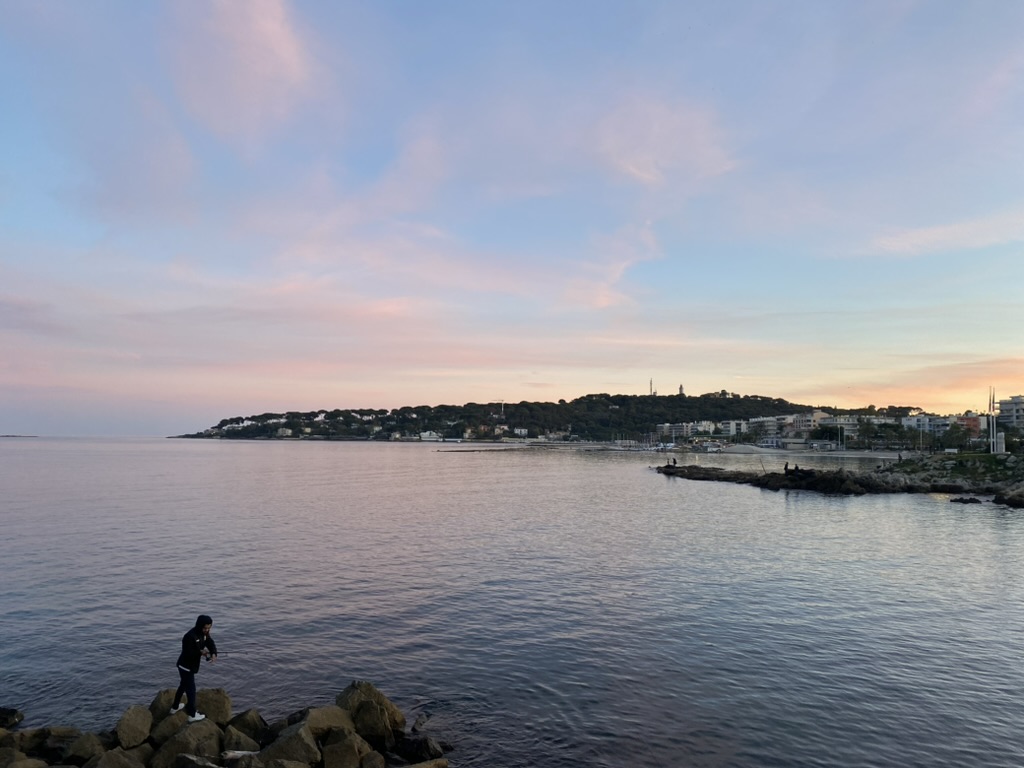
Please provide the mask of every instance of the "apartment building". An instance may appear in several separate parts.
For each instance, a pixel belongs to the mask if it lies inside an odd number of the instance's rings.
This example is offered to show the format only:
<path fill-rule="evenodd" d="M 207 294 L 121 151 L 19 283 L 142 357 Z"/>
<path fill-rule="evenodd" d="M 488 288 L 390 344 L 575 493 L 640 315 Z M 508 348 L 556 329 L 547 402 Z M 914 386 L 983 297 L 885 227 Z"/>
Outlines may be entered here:
<path fill-rule="evenodd" d="M 1018 395 L 1005 399 L 998 400 L 998 413 L 997 420 L 1000 425 L 1009 426 L 1020 428 L 1024 427 L 1024 395 Z"/>

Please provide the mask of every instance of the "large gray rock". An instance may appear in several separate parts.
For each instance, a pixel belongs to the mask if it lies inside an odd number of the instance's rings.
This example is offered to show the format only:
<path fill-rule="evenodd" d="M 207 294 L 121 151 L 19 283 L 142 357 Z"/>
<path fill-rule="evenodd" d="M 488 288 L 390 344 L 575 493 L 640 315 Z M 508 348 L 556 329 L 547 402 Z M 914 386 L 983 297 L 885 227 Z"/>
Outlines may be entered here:
<path fill-rule="evenodd" d="M 297 723 L 283 730 L 272 744 L 262 750 L 259 754 L 260 759 L 266 766 L 273 760 L 286 760 L 311 765 L 321 760 L 321 753 L 311 732 L 305 723 Z"/>
<path fill-rule="evenodd" d="M 148 766 L 157 749 L 148 741 L 140 745 L 129 750 L 125 750 L 125 753 L 136 760 L 144 766 Z"/>
<path fill-rule="evenodd" d="M 375 751 L 371 751 L 362 757 L 360 764 L 360 768 L 386 768 L 386 761 L 383 755 Z"/>
<path fill-rule="evenodd" d="M 153 717 L 154 724 L 159 723 L 164 719 L 169 716 L 169 711 L 173 703 L 173 698 L 177 688 L 162 689 L 157 693 L 149 706 L 149 709 Z"/>
<path fill-rule="evenodd" d="M 139 705 L 131 705 L 122 715 L 114 729 L 120 746 L 127 750 L 142 744 L 148 737 L 153 725 L 153 716 L 149 708 Z"/>
<path fill-rule="evenodd" d="M 68 765 L 83 766 L 92 759 L 100 757 L 107 749 L 98 735 L 90 733 L 82 734 L 69 745 L 63 754 L 62 761 Z"/>
<path fill-rule="evenodd" d="M 188 754 L 180 754 L 175 758 L 174 768 L 220 768 L 218 763 L 206 758 Z"/>
<path fill-rule="evenodd" d="M 311 708 L 305 713 L 304 721 L 309 728 L 315 739 L 320 740 L 329 732 L 333 730 L 346 730 L 355 732 L 354 723 L 349 712 L 336 705 L 330 705 L 321 707 Z"/>
<path fill-rule="evenodd" d="M 237 751 L 246 752 L 258 752 L 260 749 L 260 744 L 256 741 L 232 725 L 228 725 L 224 731 L 223 748 L 225 752 Z"/>
<path fill-rule="evenodd" d="M 338 706 L 349 711 L 354 716 L 359 704 L 364 701 L 372 701 L 385 710 L 392 731 L 404 732 L 406 721 L 404 714 L 382 693 L 372 684 L 366 681 L 354 681 L 337 695 L 335 702 Z"/>
<path fill-rule="evenodd" d="M 150 768 L 173 768 L 178 755 L 185 754 L 217 760 L 221 752 L 222 733 L 215 723 L 209 720 L 205 720 L 190 724 L 173 735 L 157 750 L 150 763 Z"/>
<path fill-rule="evenodd" d="M 433 737 L 425 735 L 417 735 L 399 738 L 395 747 L 395 752 L 410 763 L 423 762 L 444 757 L 444 751 L 439 743 Z"/>
<path fill-rule="evenodd" d="M 373 746 L 376 751 L 383 753 L 389 752 L 393 749 L 397 739 L 386 709 L 373 700 L 363 700 L 357 706 L 352 717 L 356 732 Z"/>
<path fill-rule="evenodd" d="M 131 753 L 120 748 L 117 748 L 103 753 L 93 765 L 96 768 L 140 768 L 143 764 Z"/>
<path fill-rule="evenodd" d="M 265 768 L 308 768 L 306 763 L 294 761 L 278 759 L 274 759 L 266 764 Z"/>
<path fill-rule="evenodd" d="M 262 762 L 259 758 L 258 754 L 245 754 L 238 756 L 228 756 L 230 753 L 222 753 L 222 761 L 227 768 L 265 768 Z"/>
<path fill-rule="evenodd" d="M 4 741 L 3 746 L 12 747 L 31 756 L 32 754 L 41 750 L 47 739 L 48 735 L 48 729 L 44 728 L 36 728 L 14 731 L 8 734 Z"/>
<path fill-rule="evenodd" d="M 43 742 L 32 749 L 25 749 L 23 742 L 22 749 L 31 756 L 39 757 L 52 764 L 61 763 L 71 744 L 82 735 L 82 731 L 72 727 L 55 726 L 44 729 L 46 736 Z"/>
<path fill-rule="evenodd" d="M 30 758 L 30 757 L 14 761 L 8 764 L 7 768 L 48 768 L 48 764 L 44 760 L 36 758 Z"/>
<path fill-rule="evenodd" d="M 24 720 L 24 713 L 14 708 L 0 707 L 0 728 L 11 728 Z"/>
<path fill-rule="evenodd" d="M 0 768 L 6 768 L 6 766 L 15 761 L 27 759 L 27 755 L 13 747 L 0 747 Z"/>
<path fill-rule="evenodd" d="M 198 704 L 197 709 L 209 719 L 223 727 L 228 724 L 232 717 L 232 706 L 230 697 L 224 688 L 220 688 L 198 690 L 197 698 Z"/>
<path fill-rule="evenodd" d="M 149 737 L 158 748 L 185 727 L 188 717 L 184 710 L 175 714 L 167 716 L 158 722 L 152 730 Z"/>
<path fill-rule="evenodd" d="M 323 743 L 325 747 L 336 744 L 351 742 L 355 745 L 360 756 L 364 755 L 374 750 L 370 744 L 353 730 L 342 729 L 338 729 L 330 732 L 325 738 Z"/>
<path fill-rule="evenodd" d="M 324 746 L 322 752 L 324 768 L 360 768 L 361 756 L 354 741 L 348 741 Z"/>
<path fill-rule="evenodd" d="M 267 722 L 256 709 L 251 708 L 234 717 L 229 721 L 229 725 L 235 728 L 242 733 L 262 745 L 266 745 L 269 741 L 270 728 Z"/>

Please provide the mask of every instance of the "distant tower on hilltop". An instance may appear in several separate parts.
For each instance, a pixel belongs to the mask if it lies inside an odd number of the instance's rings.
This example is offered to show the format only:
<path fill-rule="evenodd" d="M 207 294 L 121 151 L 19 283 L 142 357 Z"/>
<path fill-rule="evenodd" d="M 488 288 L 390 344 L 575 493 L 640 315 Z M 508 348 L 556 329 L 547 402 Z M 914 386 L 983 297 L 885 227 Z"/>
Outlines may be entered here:
<path fill-rule="evenodd" d="M 680 384 L 678 389 L 678 393 L 681 397 L 685 395 L 684 390 L 684 388 L 682 384 Z"/>

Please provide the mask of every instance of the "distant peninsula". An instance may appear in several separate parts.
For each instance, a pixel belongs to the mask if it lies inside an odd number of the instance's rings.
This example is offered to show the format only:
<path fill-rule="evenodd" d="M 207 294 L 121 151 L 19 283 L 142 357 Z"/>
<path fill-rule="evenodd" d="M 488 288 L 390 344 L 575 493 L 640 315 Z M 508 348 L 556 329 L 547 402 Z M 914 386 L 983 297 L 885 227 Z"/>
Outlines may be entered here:
<path fill-rule="evenodd" d="M 955 416 L 930 415 L 913 406 L 869 406 L 854 409 L 808 405 L 760 395 L 743 395 L 722 391 L 698 395 L 633 395 L 589 394 L 570 401 L 468 403 L 463 405 L 409 406 L 391 409 L 353 408 L 307 411 L 272 412 L 227 418 L 199 432 L 174 436 L 179 438 L 265 440 L 488 441 L 602 442 L 623 446 L 668 447 L 704 441 L 747 443 L 764 447 L 883 450 L 890 451 L 964 449 L 975 445 L 988 425 L 983 416 L 971 413 Z M 1017 437 L 1011 429 L 1007 435 L 1007 447 L 1014 445 Z"/>
<path fill-rule="evenodd" d="M 418 439 L 445 440 L 491 440 L 509 438 L 594 441 L 637 440 L 656 431 L 656 425 L 693 422 L 706 424 L 709 435 L 720 422 L 814 411 L 816 407 L 758 395 L 741 395 L 723 391 L 696 396 L 678 395 L 630 395 L 588 394 L 570 401 L 468 403 L 463 405 L 409 406 L 392 409 L 357 408 L 261 414 L 228 418 L 201 432 L 174 436 L 184 438 L 374 440 Z M 917 410 L 910 407 L 889 406 L 902 414 Z M 854 413 L 858 411 L 828 408 L 831 413 Z"/>

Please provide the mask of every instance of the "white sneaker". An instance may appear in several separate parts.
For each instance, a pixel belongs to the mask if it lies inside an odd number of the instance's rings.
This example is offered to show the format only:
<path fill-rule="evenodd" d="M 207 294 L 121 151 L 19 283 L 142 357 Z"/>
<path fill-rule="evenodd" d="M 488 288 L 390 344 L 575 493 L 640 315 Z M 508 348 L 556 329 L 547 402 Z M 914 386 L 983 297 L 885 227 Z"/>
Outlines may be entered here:
<path fill-rule="evenodd" d="M 196 711 L 196 714 L 188 717 L 188 722 L 191 723 L 200 721 L 205 719 L 205 715 Z"/>
<path fill-rule="evenodd" d="M 169 711 L 170 714 L 175 714 L 181 711 L 185 708 L 185 704 L 181 703 L 176 707 L 172 707 Z"/>

